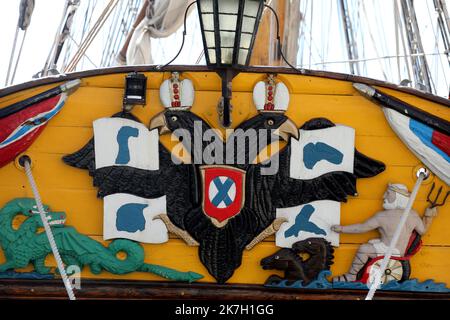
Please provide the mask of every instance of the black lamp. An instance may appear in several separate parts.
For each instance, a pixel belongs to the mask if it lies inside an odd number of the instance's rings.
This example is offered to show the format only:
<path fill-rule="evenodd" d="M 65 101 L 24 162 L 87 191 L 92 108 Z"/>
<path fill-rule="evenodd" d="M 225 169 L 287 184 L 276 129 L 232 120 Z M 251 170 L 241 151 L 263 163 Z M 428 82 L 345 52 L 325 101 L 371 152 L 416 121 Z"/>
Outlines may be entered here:
<path fill-rule="evenodd" d="M 264 6 L 264 0 L 197 0 L 197 6 L 199 15 L 204 47 L 205 56 L 207 65 L 216 69 L 222 79 L 222 101 L 220 107 L 222 114 L 223 127 L 228 127 L 231 123 L 230 113 L 231 85 L 232 78 L 239 72 L 239 68 L 248 65 L 255 40 L 258 27 Z"/>
<path fill-rule="evenodd" d="M 123 105 L 125 110 L 130 111 L 134 105 L 145 105 L 146 101 L 147 77 L 143 74 L 134 72 L 127 75 L 125 79 L 125 88 L 123 100 Z"/>

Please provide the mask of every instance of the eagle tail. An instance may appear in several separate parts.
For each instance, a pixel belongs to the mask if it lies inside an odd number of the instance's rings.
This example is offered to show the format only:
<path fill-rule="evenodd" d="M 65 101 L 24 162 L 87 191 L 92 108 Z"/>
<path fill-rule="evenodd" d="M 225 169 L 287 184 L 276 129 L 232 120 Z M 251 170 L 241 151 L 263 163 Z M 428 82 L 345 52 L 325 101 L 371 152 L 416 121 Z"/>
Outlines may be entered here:
<path fill-rule="evenodd" d="M 212 276 L 216 279 L 218 283 L 224 283 L 233 275 L 234 271 L 241 265 L 242 259 L 242 255 L 246 245 L 266 227 L 263 221 L 260 221 L 254 211 L 249 208 L 243 207 L 238 215 L 230 219 L 224 227 L 216 227 L 211 221 L 211 219 L 204 214 L 201 206 L 199 206 L 189 212 L 186 216 L 184 222 L 185 229 L 199 242 L 199 256 L 201 261 Z"/>

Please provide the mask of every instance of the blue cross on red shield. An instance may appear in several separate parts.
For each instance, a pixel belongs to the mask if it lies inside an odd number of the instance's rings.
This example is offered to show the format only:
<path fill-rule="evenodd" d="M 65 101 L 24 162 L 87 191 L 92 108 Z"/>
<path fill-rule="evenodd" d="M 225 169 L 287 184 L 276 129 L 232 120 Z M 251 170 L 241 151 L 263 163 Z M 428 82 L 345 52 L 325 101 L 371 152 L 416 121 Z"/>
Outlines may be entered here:
<path fill-rule="evenodd" d="M 229 219 L 237 215 L 243 207 L 244 201 L 245 179 L 245 171 L 229 166 L 219 166 L 204 166 L 200 167 L 203 185 L 203 211 L 217 227 L 223 227 L 227 223 Z"/>

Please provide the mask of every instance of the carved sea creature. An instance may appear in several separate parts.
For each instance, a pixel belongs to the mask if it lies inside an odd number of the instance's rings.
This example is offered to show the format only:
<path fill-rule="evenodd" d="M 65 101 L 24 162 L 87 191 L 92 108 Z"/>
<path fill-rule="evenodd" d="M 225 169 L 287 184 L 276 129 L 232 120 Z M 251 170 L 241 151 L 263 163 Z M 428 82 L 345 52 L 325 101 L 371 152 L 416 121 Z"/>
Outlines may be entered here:
<path fill-rule="evenodd" d="M 137 271 L 153 273 L 157 275 L 171 280 L 191 282 L 201 279 L 203 276 L 194 272 L 182 272 L 159 265 L 144 263 L 144 250 L 140 244 L 133 241 L 122 239 L 113 240 L 107 247 L 85 235 L 78 233 L 73 227 L 65 226 L 66 216 L 64 212 L 49 212 L 49 207 L 45 205 L 46 216 L 52 230 L 56 244 L 63 260 L 66 265 L 78 266 L 80 269 L 87 264 L 93 274 L 98 274 L 103 270 L 116 274 L 124 274 Z M 7 203 L 0 211 L 0 246 L 3 250 L 6 260 L 0 267 L 0 273 L 12 269 L 25 267 L 32 263 L 36 272 L 42 274 L 49 274 L 52 270 L 44 264 L 45 259 L 51 252 L 51 248 L 45 233 L 37 233 L 42 226 L 42 222 L 38 213 L 35 200 L 30 198 L 18 198 Z M 15 230 L 12 224 L 15 217 L 21 214 L 29 217 Z M 122 260 L 115 256 L 120 252 L 126 253 L 126 258 Z"/>
<path fill-rule="evenodd" d="M 283 270 L 285 273 L 283 278 L 276 275 L 272 275 L 266 280 L 265 285 L 275 285 L 286 279 L 288 284 L 296 281 L 301 280 L 303 285 L 307 285 L 312 281 L 316 279 L 320 272 L 324 270 L 329 270 L 333 262 L 334 254 L 334 250 L 329 242 L 322 238 L 310 238 L 294 243 L 291 248 L 283 248 L 271 255 L 261 260 L 261 266 L 265 269 Z"/>

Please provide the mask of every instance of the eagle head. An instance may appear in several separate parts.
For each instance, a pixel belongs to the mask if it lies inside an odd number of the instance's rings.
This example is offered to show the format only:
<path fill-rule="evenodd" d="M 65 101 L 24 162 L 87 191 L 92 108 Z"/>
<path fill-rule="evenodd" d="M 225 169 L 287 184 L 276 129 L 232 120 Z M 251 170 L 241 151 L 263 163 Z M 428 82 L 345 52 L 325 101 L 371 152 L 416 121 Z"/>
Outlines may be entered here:
<path fill-rule="evenodd" d="M 198 121 L 203 126 L 204 121 L 199 117 L 193 113 L 187 110 L 174 110 L 168 109 L 154 116 L 150 122 L 149 129 L 158 129 L 160 134 L 161 135 L 165 133 L 173 132 L 178 129 L 185 129 L 193 133 L 195 122 Z"/>
<path fill-rule="evenodd" d="M 267 136 L 274 135 L 280 139 L 284 140 L 288 142 L 291 136 L 297 139 L 299 134 L 298 129 L 294 122 L 291 120 L 282 112 L 273 111 L 273 112 L 268 111 L 264 111 L 242 123 L 238 128 L 245 130 L 249 129 L 262 130 L 267 130 Z"/>

